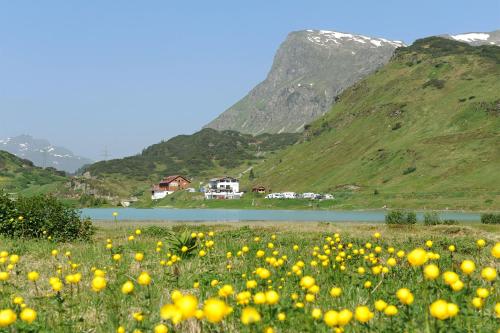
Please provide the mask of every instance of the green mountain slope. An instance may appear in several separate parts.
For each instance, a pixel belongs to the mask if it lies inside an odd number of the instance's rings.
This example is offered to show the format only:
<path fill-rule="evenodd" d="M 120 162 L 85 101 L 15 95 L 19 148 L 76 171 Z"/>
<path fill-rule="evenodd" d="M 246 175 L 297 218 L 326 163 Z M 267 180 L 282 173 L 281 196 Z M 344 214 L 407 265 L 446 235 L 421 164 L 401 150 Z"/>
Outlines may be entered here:
<path fill-rule="evenodd" d="M 166 175 L 173 174 L 182 174 L 188 177 L 203 180 L 208 177 L 218 175 L 223 175 L 230 170 L 234 172 L 240 172 L 245 170 L 253 163 L 262 159 L 270 153 L 295 143 L 299 139 L 300 134 L 285 133 L 281 134 L 264 134 L 257 136 L 243 134 L 233 131 L 218 131 L 206 128 L 191 135 L 180 135 L 161 143 L 155 144 L 143 150 L 141 154 L 124 158 L 98 162 L 86 167 L 82 172 L 88 172 L 104 183 L 111 192 L 120 195 L 134 195 L 139 196 L 149 188 L 153 182 L 157 182 Z"/>
<path fill-rule="evenodd" d="M 371 207 L 392 206 L 430 208 L 500 209 L 500 46 L 472 46 L 454 41 L 433 37 L 416 41 L 411 47 L 398 49 L 393 58 L 387 65 L 341 94 L 339 102 L 324 116 L 306 127 L 303 141 L 273 156 L 254 169 L 257 178 L 251 183 L 266 185 L 275 190 L 336 192 L 340 207 Z"/>
<path fill-rule="evenodd" d="M 55 192 L 63 186 L 68 179 L 63 172 L 50 168 L 45 169 L 34 166 L 32 162 L 18 157 L 5 151 L 0 151 L 0 189 L 10 193 L 30 194 L 50 192 Z"/>

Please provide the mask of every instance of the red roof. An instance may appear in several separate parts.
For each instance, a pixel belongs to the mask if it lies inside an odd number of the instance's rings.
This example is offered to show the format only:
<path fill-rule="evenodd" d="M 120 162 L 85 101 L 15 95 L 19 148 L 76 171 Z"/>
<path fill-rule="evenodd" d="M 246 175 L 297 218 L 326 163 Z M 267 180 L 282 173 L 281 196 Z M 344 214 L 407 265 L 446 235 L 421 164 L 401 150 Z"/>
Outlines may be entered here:
<path fill-rule="evenodd" d="M 191 182 L 188 179 L 180 175 L 172 175 L 163 178 L 160 183 L 170 183 L 180 177 L 181 178 L 182 178 L 188 182 Z"/>

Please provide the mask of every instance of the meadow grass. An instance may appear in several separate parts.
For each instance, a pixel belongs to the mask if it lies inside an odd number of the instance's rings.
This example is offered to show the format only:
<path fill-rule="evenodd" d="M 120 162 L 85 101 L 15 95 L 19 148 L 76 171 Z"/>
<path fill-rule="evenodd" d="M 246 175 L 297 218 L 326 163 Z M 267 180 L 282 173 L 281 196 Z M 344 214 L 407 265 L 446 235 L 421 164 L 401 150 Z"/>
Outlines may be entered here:
<path fill-rule="evenodd" d="M 30 324 L 19 319 L 1 332 L 114 332 L 121 327 L 127 332 L 150 332 L 163 321 L 171 332 L 324 332 L 338 331 L 353 332 L 495 332 L 500 322 L 494 304 L 499 301 L 498 278 L 489 282 L 480 276 L 483 267 L 492 267 L 498 272 L 500 261 L 490 254 L 491 249 L 500 239 L 500 226 L 479 224 L 426 227 L 422 226 L 390 227 L 383 224 L 266 222 L 245 222 L 226 224 L 206 223 L 122 222 L 96 222 L 97 232 L 92 242 L 55 243 L 48 240 L 25 240 L 0 238 L 0 250 L 9 252 L 0 265 L 0 271 L 11 271 L 8 280 L 0 282 L 0 309 L 12 308 L 19 313 L 22 305 L 13 303 L 16 296 L 24 298 L 21 303 L 37 311 L 37 318 Z M 201 310 L 205 301 L 213 296 L 221 299 L 233 309 L 220 323 L 210 323 L 207 319 L 186 318 L 175 324 L 175 319 L 162 319 L 160 308 L 180 296 L 177 291 L 195 296 Z M 438 265 L 441 272 L 456 271 L 464 285 L 460 291 L 454 291 L 439 277 L 435 280 L 425 280 L 421 267 L 409 265 L 406 255 L 418 246 L 432 253 L 428 262 Z M 365 304 L 375 316 L 364 324 L 353 317 L 348 324 L 329 327 L 323 318 L 327 311 L 346 309 L 353 312 Z M 178 234 L 184 231 L 196 233 L 196 247 L 185 252 L 168 249 L 168 238 L 172 231 Z M 429 305 L 438 299 L 443 299 L 460 307 L 457 316 L 444 320 L 436 320 L 429 312 Z M 279 301 L 275 304 L 256 304 L 254 299 L 246 301 L 235 296 L 248 289 L 253 297 L 258 293 L 273 290 L 278 291 Z M 253 307 L 261 317 L 255 324 L 245 325 L 241 322 L 242 308 Z M 375 309 L 375 302 L 380 299 L 397 307 L 399 313 L 390 317 Z M 409 288 L 415 300 L 407 306 L 395 296 L 399 288 Z M 106 287 L 98 292 L 91 289 L 97 271 L 105 272 Z M 471 304 L 478 288 L 486 288 L 490 295 L 483 300 L 480 309 Z M 472 260 L 477 267 L 471 275 L 465 275 L 459 267 L 464 259 Z M 305 275 L 314 278 L 314 288 L 301 288 L 301 280 Z M 61 290 L 54 292 L 49 277 L 58 277 L 62 281 Z M 152 279 L 150 284 L 140 285 L 137 278 L 145 271 Z M 120 290 L 126 281 L 134 283 L 134 291 L 126 295 Z M 72 284 L 66 277 L 81 272 L 81 281 Z M 35 282 L 27 279 L 27 273 L 37 271 L 41 277 Z M 224 285 L 230 285 L 233 292 L 223 298 L 220 294 Z M 331 287 L 338 287 L 342 290 L 340 297 L 331 297 Z M 8 267 L 12 253 L 20 256 L 19 262 Z M 247 288 L 247 280 L 256 280 L 256 288 Z M 145 254 L 142 262 L 135 259 L 136 252 Z M 479 239 L 485 240 L 486 246 L 481 248 L 475 243 Z M 387 272 L 375 273 L 374 267 L 387 268 Z M 395 266 L 389 266 L 389 258 L 396 258 Z M 455 252 L 448 251 L 451 244 L 457 248 Z M 405 255 L 398 258 L 397 251 L 405 251 Z M 281 312 L 286 316 L 284 320 L 277 319 Z M 120 254 L 120 260 L 112 259 L 115 254 Z M 433 242 L 432 247 L 426 246 L 428 239 Z M 271 276 L 262 273 L 262 269 L 268 270 Z M 360 266 L 364 269 L 363 275 L 358 272 Z M 264 251 L 261 257 L 257 256 L 258 251 Z M 206 251 L 202 258 L 198 251 Z M 201 318 L 203 310 L 195 314 Z M 373 237 L 378 231 L 380 238 Z M 57 249 L 57 255 L 50 254 Z"/>

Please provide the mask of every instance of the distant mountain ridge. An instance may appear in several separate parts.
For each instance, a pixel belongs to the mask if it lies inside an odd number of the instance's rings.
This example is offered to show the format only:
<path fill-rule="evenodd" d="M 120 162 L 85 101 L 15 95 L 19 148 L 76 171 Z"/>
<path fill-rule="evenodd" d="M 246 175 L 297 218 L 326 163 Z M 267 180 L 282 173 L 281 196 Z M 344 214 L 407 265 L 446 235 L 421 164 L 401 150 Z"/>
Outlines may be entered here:
<path fill-rule="evenodd" d="M 483 45 L 495 45 L 500 46 L 500 30 L 496 30 L 491 32 L 477 32 L 465 33 L 454 35 L 447 34 L 440 36 L 446 38 L 455 40 L 460 42 L 464 42 L 474 46 Z"/>
<path fill-rule="evenodd" d="M 233 130 L 254 135 L 264 133 L 299 132 L 308 124 L 326 112 L 335 101 L 336 97 L 345 89 L 387 63 L 396 48 L 405 46 L 403 42 L 326 30 L 305 30 L 290 33 L 278 49 L 271 69 L 266 79 L 249 92 L 250 93 L 211 122 L 206 127 L 222 130 Z"/>
<path fill-rule="evenodd" d="M 72 173 L 85 165 L 94 162 L 87 158 L 76 155 L 67 148 L 52 145 L 47 139 L 36 139 L 29 135 L 20 135 L 15 137 L 11 137 L 4 139 L 0 139 L 0 149 L 11 153 L 21 158 L 30 160 L 35 165 L 41 167 L 52 167 L 56 169 Z"/>

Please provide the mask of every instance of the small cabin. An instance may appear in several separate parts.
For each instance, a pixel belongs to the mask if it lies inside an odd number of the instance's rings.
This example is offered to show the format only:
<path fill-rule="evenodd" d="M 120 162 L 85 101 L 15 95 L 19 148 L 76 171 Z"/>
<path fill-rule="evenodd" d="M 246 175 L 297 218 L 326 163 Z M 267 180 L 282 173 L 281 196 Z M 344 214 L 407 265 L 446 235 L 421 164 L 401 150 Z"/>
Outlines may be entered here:
<path fill-rule="evenodd" d="M 263 186 L 256 186 L 252 187 L 252 192 L 255 193 L 263 194 L 266 193 L 266 188 Z"/>

